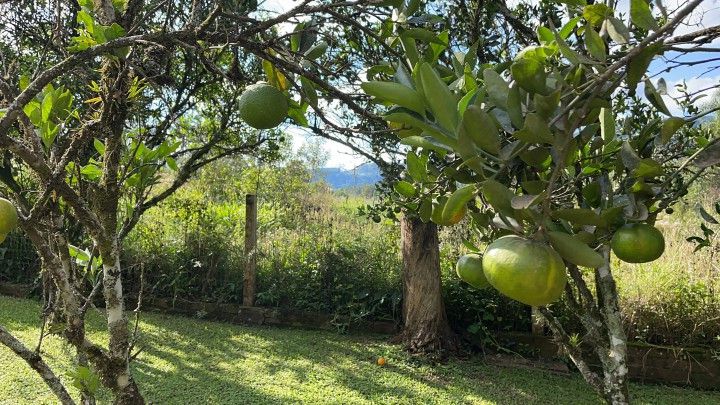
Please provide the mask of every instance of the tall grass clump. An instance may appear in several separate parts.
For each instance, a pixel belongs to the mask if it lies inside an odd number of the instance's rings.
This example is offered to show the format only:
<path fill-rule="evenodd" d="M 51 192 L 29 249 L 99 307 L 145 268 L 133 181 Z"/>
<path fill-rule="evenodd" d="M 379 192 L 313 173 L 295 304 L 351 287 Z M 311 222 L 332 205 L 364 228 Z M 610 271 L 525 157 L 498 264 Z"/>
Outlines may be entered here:
<path fill-rule="evenodd" d="M 685 202 L 677 206 L 674 214 L 662 216 L 656 225 L 665 234 L 666 248 L 662 257 L 654 262 L 632 265 L 616 261 L 616 277 L 629 338 L 648 343 L 678 346 L 710 345 L 720 347 L 720 265 L 719 256 L 720 245 L 716 242 L 696 252 L 696 244 L 686 239 L 700 232 L 701 218 L 695 209 L 698 204 L 710 209 L 716 201 L 720 201 L 720 188 L 707 183 L 693 190 Z"/>

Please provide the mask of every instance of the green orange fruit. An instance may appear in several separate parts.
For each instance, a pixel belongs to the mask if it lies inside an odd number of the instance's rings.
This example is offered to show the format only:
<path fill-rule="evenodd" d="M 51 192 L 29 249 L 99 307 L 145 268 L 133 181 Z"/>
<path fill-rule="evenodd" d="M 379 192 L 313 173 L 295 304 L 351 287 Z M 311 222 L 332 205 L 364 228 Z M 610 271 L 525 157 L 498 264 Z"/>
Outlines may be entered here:
<path fill-rule="evenodd" d="M 289 106 L 286 96 L 277 88 L 266 83 L 261 82 L 248 86 L 242 94 L 238 101 L 240 117 L 250 126 L 257 129 L 269 129 L 277 126 L 284 121 L 288 113 Z"/>
<path fill-rule="evenodd" d="M 624 225 L 616 231 L 611 241 L 611 247 L 616 256 L 621 260 L 630 263 L 643 263 L 650 262 L 657 259 L 663 254 L 665 247 L 665 241 L 661 232 L 656 228 L 648 224 L 637 223 Z"/>
<path fill-rule="evenodd" d="M 489 245 L 483 257 L 482 264 L 486 278 L 491 285 L 501 293 L 519 302 L 533 306 L 542 306 L 550 304 L 560 298 L 567 282 L 564 262 L 557 252 L 544 242 L 524 238 L 514 235 L 510 235 L 499 238 Z"/>
<path fill-rule="evenodd" d="M 12 231 L 17 227 L 18 221 L 18 214 L 16 209 L 12 203 L 8 200 L 0 197 L 0 234 L 6 235 Z"/>
<path fill-rule="evenodd" d="M 477 254 L 466 254 L 459 259 L 456 265 L 456 272 L 459 278 L 470 285 L 478 289 L 482 289 L 491 286 L 484 274 L 482 263 L 482 257 Z"/>

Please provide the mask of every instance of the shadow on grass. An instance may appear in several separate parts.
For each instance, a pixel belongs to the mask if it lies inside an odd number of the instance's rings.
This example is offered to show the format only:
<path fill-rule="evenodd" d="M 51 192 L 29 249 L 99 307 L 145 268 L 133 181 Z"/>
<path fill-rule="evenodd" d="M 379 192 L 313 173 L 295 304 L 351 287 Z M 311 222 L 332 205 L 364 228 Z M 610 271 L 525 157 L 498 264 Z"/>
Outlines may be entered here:
<path fill-rule="evenodd" d="M 391 348 L 391 366 L 381 368 L 375 365 L 375 359 L 389 349 L 375 336 L 340 336 L 333 333 L 292 329 L 236 326 L 207 321 L 194 321 L 194 328 L 188 328 L 188 322 L 179 322 L 174 318 L 151 314 L 144 317 L 147 350 L 135 367 L 142 386 L 152 400 L 156 393 L 163 400 L 203 398 L 221 401 L 229 399 L 218 395 L 218 390 L 229 393 L 247 402 L 296 402 L 304 398 L 293 391 L 306 389 L 307 382 L 318 383 L 328 389 L 328 400 L 342 400 L 344 395 L 351 395 L 357 401 L 412 401 L 432 402 L 447 399 L 455 402 L 490 401 L 502 403 L 556 403 L 558 397 L 574 398 L 574 403 L 598 403 L 599 399 L 590 392 L 575 378 L 528 370 L 504 370 L 485 365 L 477 361 L 453 361 L 445 365 L 430 366 L 411 360 L 396 348 Z M 528 387 L 538 387 L 538 378 L 543 379 L 540 391 L 530 391 Z M 168 363 L 161 367 L 153 364 L 160 359 Z M 238 375 L 248 369 L 248 374 Z M 161 387 L 156 381 L 164 381 Z M 332 385 L 340 388 L 333 391 Z"/>
<path fill-rule="evenodd" d="M 282 328 L 250 327 L 150 313 L 142 315 L 140 347 L 146 348 L 133 364 L 134 373 L 144 394 L 149 401 L 162 404 L 187 403 L 368 403 L 476 403 L 486 401 L 505 404 L 601 403 L 599 399 L 577 375 L 561 376 L 541 371 L 490 366 L 477 359 L 463 361 L 453 360 L 443 364 L 432 364 L 410 357 L 397 346 L 386 344 L 385 337 L 373 335 L 338 335 L 332 332 Z M 676 388 L 632 385 L 631 390 L 638 403 L 720 403 L 720 394 Z M 0 298 L 0 323 L 18 332 L 37 328 L 39 324 L 39 306 L 35 301 Z M 106 341 L 104 318 L 98 313 L 91 313 L 87 321 L 89 336 L 98 343 Z M 69 367 L 71 354 L 59 351 L 51 354 L 66 363 L 57 364 L 64 368 Z M 381 354 L 389 359 L 388 367 L 379 367 L 374 363 Z M 38 389 L 46 389 L 39 380 L 31 382 Z M 23 361 L 11 359 L 11 368 Z"/>

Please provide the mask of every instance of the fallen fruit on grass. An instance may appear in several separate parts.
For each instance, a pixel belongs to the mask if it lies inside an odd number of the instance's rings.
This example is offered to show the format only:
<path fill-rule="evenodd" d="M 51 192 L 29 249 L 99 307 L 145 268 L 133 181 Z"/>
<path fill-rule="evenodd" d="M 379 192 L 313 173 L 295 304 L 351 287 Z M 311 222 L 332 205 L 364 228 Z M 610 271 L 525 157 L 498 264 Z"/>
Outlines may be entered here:
<path fill-rule="evenodd" d="M 546 243 L 513 235 L 508 235 L 500 238 L 489 245 L 483 257 L 482 264 L 485 276 L 490 284 L 501 293 L 515 300 L 528 305 L 535 306 L 547 305 L 559 299 L 563 292 L 567 281 L 564 262 L 560 256 Z"/>
<path fill-rule="evenodd" d="M 0 197 L 0 234 L 6 235 L 12 231 L 17 227 L 18 221 L 18 216 L 17 211 L 14 206 L 9 200 Z"/>
<path fill-rule="evenodd" d="M 239 99 L 239 113 L 241 118 L 250 126 L 257 129 L 268 129 L 276 127 L 286 118 L 288 111 L 288 102 L 286 96 L 278 89 L 266 83 L 260 82 L 247 87 Z"/>
<path fill-rule="evenodd" d="M 663 254 L 665 247 L 665 242 L 662 233 L 656 228 L 648 224 L 637 223 L 624 225 L 616 231 L 611 241 L 611 247 L 616 256 L 621 260 L 630 263 L 643 263 L 650 262 L 657 259 Z"/>
<path fill-rule="evenodd" d="M 459 259 L 456 265 L 456 272 L 459 278 L 470 285 L 478 289 L 482 289 L 488 287 L 490 285 L 484 273 L 482 263 L 482 257 L 477 254 L 466 254 Z"/>
<path fill-rule="evenodd" d="M 385 366 L 387 363 L 386 359 L 382 356 L 377 359 L 377 364 L 380 366 Z"/>

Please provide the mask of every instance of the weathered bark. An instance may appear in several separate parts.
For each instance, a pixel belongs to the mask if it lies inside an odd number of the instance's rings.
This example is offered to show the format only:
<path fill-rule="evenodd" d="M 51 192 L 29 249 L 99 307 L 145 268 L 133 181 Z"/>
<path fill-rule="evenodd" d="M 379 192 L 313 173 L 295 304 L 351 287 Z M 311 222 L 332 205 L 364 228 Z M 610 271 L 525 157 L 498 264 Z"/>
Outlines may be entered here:
<path fill-rule="evenodd" d="M 433 222 L 424 223 L 417 217 L 406 215 L 401 220 L 403 267 L 403 329 L 399 337 L 410 352 L 436 354 L 443 356 L 458 349 L 458 339 L 449 326 L 443 300 L 440 273 L 439 243 L 437 227 Z"/>
<path fill-rule="evenodd" d="M 609 343 L 609 347 L 598 347 L 597 351 L 603 366 L 605 380 L 604 389 L 605 397 L 608 402 L 614 404 L 627 404 L 630 400 L 627 381 L 627 339 L 622 324 L 621 314 L 619 308 L 616 284 L 611 272 L 610 255 L 610 246 L 604 245 L 599 249 L 605 261 L 604 265 L 596 269 L 595 276 L 599 304 Z"/>
<path fill-rule="evenodd" d="M 246 201 L 245 236 L 245 265 L 243 275 L 243 305 L 248 306 L 254 306 L 256 291 L 256 256 L 257 234 L 257 200 L 256 195 L 250 194 L 246 194 Z"/>
<path fill-rule="evenodd" d="M 556 340 L 577 367 L 583 377 L 607 403 L 617 405 L 629 404 L 630 399 L 627 381 L 627 341 L 622 324 L 616 287 L 611 271 L 609 246 L 603 245 L 599 250 L 604 259 L 604 265 L 595 270 L 596 298 L 593 297 L 577 267 L 572 265 L 567 266 L 571 277 L 578 290 L 577 300 L 572 289 L 568 286 L 566 290 L 567 303 L 573 312 L 581 322 L 586 332 L 584 339 L 594 351 L 602 367 L 602 375 L 592 370 L 590 366 L 593 359 L 587 357 L 590 353 L 584 352 L 578 347 L 571 344 L 569 336 L 548 308 L 539 308 L 539 313 L 551 329 Z"/>
<path fill-rule="evenodd" d="M 63 404 L 75 404 L 75 402 L 71 397 L 59 379 L 44 361 L 40 355 L 27 348 L 23 343 L 18 340 L 7 330 L 0 325 L 0 342 L 26 361 L 28 365 L 38 373 L 46 384 Z"/>

